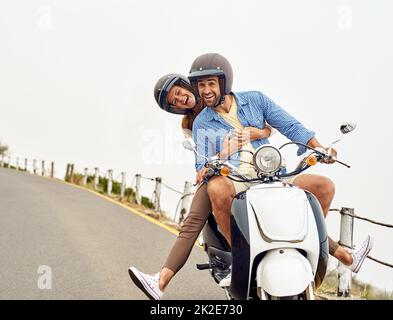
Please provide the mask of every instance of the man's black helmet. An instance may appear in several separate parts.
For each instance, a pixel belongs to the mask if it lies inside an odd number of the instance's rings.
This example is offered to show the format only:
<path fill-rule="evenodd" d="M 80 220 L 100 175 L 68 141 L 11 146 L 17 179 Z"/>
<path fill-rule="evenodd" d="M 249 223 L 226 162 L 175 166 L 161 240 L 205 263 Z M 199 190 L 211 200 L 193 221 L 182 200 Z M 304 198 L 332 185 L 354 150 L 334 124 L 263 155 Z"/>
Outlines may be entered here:
<path fill-rule="evenodd" d="M 195 59 L 191 67 L 188 79 L 189 79 L 194 92 L 198 96 L 196 97 L 200 99 L 197 86 L 197 80 L 209 76 L 218 76 L 220 83 L 221 99 L 220 103 L 224 102 L 224 97 L 232 91 L 233 73 L 231 65 L 227 59 L 221 55 L 217 53 L 208 53 L 200 56 Z"/>
<path fill-rule="evenodd" d="M 156 101 L 160 108 L 168 112 L 176 114 L 187 114 L 192 112 L 191 108 L 182 110 L 177 108 L 174 106 L 169 104 L 167 100 L 167 96 L 170 90 L 174 85 L 178 85 L 183 87 L 187 89 L 192 93 L 192 89 L 188 79 L 184 76 L 179 74 L 172 73 L 163 76 L 158 80 L 154 88 L 154 96 Z"/>

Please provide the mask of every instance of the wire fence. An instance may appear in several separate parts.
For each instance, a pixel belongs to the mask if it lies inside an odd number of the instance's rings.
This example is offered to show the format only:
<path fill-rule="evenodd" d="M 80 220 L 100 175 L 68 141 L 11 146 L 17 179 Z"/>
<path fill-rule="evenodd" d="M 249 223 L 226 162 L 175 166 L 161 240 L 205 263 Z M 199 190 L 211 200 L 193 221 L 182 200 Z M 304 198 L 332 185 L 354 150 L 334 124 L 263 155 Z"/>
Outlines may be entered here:
<path fill-rule="evenodd" d="M 357 219 L 362 220 L 378 225 L 390 228 L 393 228 L 393 225 L 379 222 L 372 220 L 368 218 L 363 217 L 356 215 L 351 214 L 346 212 L 345 212 L 341 214 L 343 214 L 349 216 L 350 216 Z M 341 210 L 339 209 L 331 209 L 328 211 L 334 211 L 341 212 Z"/>
<path fill-rule="evenodd" d="M 393 225 L 376 221 L 365 217 L 359 216 L 355 214 L 350 213 L 348 210 L 338 209 L 331 209 L 328 211 L 333 211 L 338 212 L 342 215 L 344 216 L 348 216 L 354 219 L 357 219 L 365 221 L 376 225 L 385 227 L 389 228 L 393 228 Z M 367 258 L 382 265 L 392 268 L 393 268 L 393 264 L 383 261 L 372 256 L 368 255 Z M 340 241 L 340 245 L 347 247 L 350 249 L 354 249 L 354 247 L 353 246 L 349 246 L 345 244 Z M 352 233 L 354 231 L 349 231 Z M 351 238 L 352 238 L 352 234 L 351 233 Z"/>
<path fill-rule="evenodd" d="M 188 199 L 194 194 L 189 187 L 193 185 L 187 181 L 183 192 L 163 182 L 161 177 L 157 177 L 153 178 L 136 174 L 131 177 L 133 178 L 129 187 L 136 191 L 136 195 L 138 204 L 147 203 L 147 198 L 151 202 L 147 205 L 151 205 L 157 212 L 161 212 L 161 187 L 179 195 L 175 210 L 171 216 L 173 221 L 177 223 L 181 223 L 188 211 L 191 199 Z M 55 173 L 54 162 L 49 163 L 42 159 L 31 159 L 6 155 L 0 155 L 0 167 L 10 168 L 22 171 L 26 171 L 38 175 L 54 177 Z M 88 176 L 94 176 L 94 189 L 99 190 L 100 179 L 105 179 L 105 186 L 101 187 L 107 190 L 100 190 L 112 196 L 113 185 L 120 183 L 121 187 L 121 196 L 123 195 L 127 185 L 124 171 L 114 175 L 111 169 L 107 170 L 101 174 L 99 168 L 90 169 L 85 167 L 83 171 L 83 177 L 82 184 L 87 185 Z M 141 189 L 140 180 L 143 180 L 156 183 L 155 187 L 150 199 L 142 196 Z M 77 176 L 80 178 L 81 173 L 78 173 L 73 164 L 68 163 L 64 177 L 64 180 L 70 182 Z M 117 181 L 121 178 L 121 182 Z M 137 179 L 138 175 L 140 179 Z"/>
<path fill-rule="evenodd" d="M 152 198 L 155 203 L 160 203 L 161 191 L 161 186 L 168 190 L 180 195 L 180 197 L 177 203 L 174 211 L 172 220 L 180 224 L 184 219 L 188 212 L 189 206 L 190 201 L 184 201 L 189 197 L 195 194 L 191 190 L 190 186 L 192 185 L 191 182 L 186 181 L 184 190 L 183 192 L 176 189 L 163 182 L 161 178 L 154 178 L 146 177 L 139 175 L 141 179 L 149 181 L 155 181 L 156 183 L 155 189 L 153 192 Z M 138 175 L 134 175 L 133 181 L 138 181 L 134 178 Z M 135 184 L 136 190 L 138 188 Z M 179 207 L 181 208 L 179 214 Z"/>
<path fill-rule="evenodd" d="M 161 183 L 162 185 L 168 189 L 179 194 L 183 195 L 183 192 L 177 190 L 169 186 L 162 182 Z"/>

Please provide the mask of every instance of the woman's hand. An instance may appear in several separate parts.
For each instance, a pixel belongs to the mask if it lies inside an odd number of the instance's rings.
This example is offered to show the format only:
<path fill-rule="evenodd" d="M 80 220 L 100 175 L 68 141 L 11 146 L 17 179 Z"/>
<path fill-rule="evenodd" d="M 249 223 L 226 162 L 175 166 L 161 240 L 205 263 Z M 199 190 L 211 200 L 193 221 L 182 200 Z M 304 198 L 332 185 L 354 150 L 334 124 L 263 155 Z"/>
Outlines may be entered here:
<path fill-rule="evenodd" d="M 224 141 L 222 150 L 219 154 L 220 159 L 226 158 L 230 155 L 241 149 L 246 144 L 255 140 L 267 138 L 271 136 L 272 130 L 275 130 L 271 126 L 266 123 L 264 128 L 260 129 L 255 127 L 246 127 L 241 131 L 232 133 L 227 136 Z"/>
<path fill-rule="evenodd" d="M 219 159 L 224 159 L 242 148 L 247 142 L 244 141 L 240 139 L 239 140 L 238 133 L 230 133 L 225 139 L 223 143 L 222 149 L 218 155 Z"/>
<path fill-rule="evenodd" d="M 271 132 L 271 127 L 268 125 L 266 125 L 265 128 L 261 129 L 254 127 L 245 127 L 242 131 L 237 133 L 237 136 L 239 140 L 246 143 L 254 141 L 260 139 L 268 138 L 270 136 Z"/>
<path fill-rule="evenodd" d="M 198 172 L 196 178 L 196 185 L 198 185 L 202 182 L 205 175 L 208 169 L 209 168 L 204 167 L 199 171 Z"/>

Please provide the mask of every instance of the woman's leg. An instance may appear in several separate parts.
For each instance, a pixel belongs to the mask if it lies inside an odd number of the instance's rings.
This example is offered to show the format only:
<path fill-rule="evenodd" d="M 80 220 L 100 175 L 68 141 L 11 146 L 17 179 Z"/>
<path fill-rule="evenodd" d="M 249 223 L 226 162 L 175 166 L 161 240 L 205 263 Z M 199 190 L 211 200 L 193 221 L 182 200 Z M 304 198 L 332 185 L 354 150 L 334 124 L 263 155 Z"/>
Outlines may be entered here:
<path fill-rule="evenodd" d="M 207 185 L 203 183 L 197 190 L 194 196 L 191 204 L 189 213 L 184 221 L 179 234 L 173 247 L 172 248 L 160 273 L 159 287 L 163 291 L 173 277 L 183 266 L 187 260 L 190 254 L 195 242 L 212 210 L 209 197 L 207 193 Z"/>

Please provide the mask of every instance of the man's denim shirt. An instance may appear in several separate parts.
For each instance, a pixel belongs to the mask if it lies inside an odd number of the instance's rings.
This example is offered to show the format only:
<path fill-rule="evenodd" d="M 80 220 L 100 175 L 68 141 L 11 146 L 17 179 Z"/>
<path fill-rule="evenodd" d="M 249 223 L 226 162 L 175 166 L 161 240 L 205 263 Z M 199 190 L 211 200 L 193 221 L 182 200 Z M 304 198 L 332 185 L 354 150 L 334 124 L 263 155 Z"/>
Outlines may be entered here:
<path fill-rule="evenodd" d="M 296 119 L 281 108 L 265 95 L 257 91 L 233 93 L 238 106 L 238 117 L 241 124 L 245 127 L 251 127 L 264 128 L 266 122 L 290 140 L 307 144 L 308 141 L 315 136 L 315 132 L 307 129 Z M 211 107 L 206 107 L 198 116 L 195 120 L 193 126 L 193 139 L 196 144 L 198 153 L 205 155 L 207 157 L 213 156 L 220 152 L 225 138 L 234 128 L 225 121 L 217 112 L 213 111 Z M 206 161 L 203 157 L 196 155 L 196 162 L 195 166 L 197 171 L 201 170 Z M 252 144 L 255 149 L 264 144 L 270 143 L 268 139 L 253 140 Z M 231 156 L 230 161 L 233 165 L 238 166 L 239 152 Z M 297 154 L 300 155 L 306 151 L 304 147 L 299 147 Z"/>

